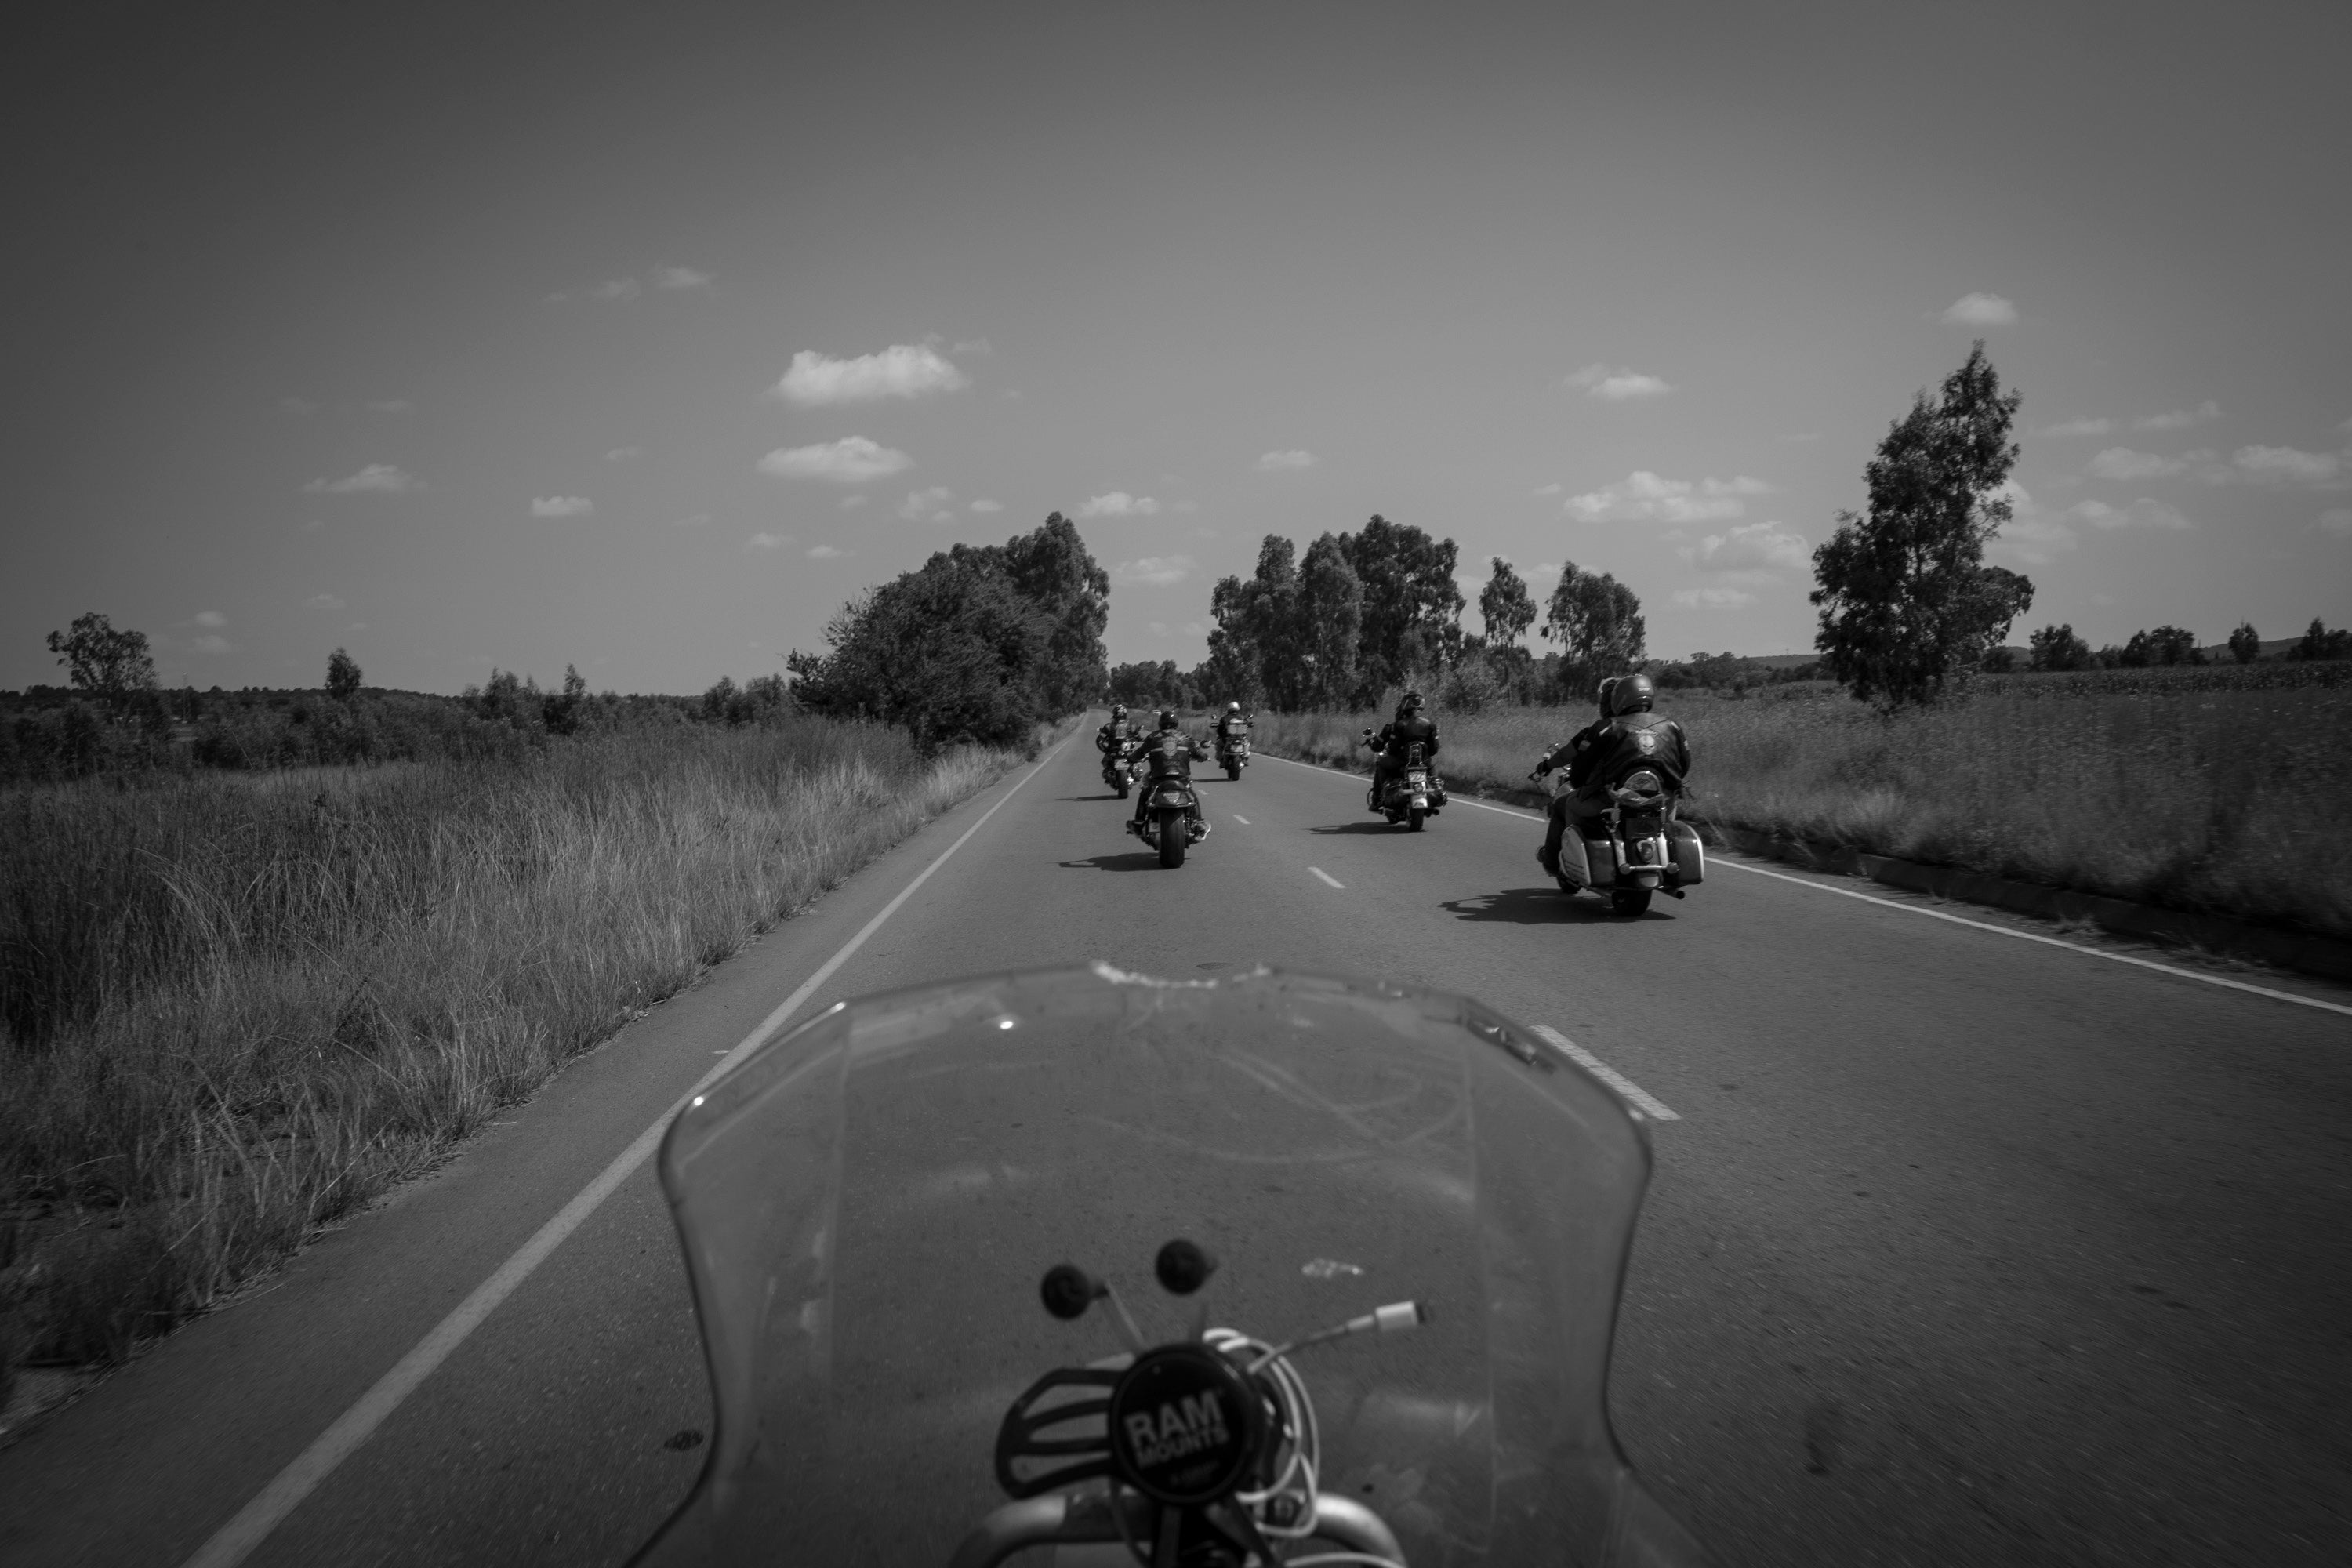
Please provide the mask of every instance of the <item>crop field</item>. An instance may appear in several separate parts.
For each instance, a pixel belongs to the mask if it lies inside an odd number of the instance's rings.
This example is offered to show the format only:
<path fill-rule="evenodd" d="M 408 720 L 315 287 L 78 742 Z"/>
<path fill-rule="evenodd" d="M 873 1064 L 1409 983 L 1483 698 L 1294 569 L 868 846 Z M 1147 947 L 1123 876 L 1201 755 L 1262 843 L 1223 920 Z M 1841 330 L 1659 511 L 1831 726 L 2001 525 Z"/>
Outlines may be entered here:
<path fill-rule="evenodd" d="M 0 790 L 0 1403 L 11 1364 L 117 1360 L 140 1338 L 233 1291 L 324 1224 L 438 1159 L 499 1108 L 531 1093 L 554 1068 L 1003 770 L 1017 753 L 967 749 L 922 762 L 899 733 L 814 720 L 731 730 L 687 725 L 558 745 L 520 759 L 87 781 Z"/>
<path fill-rule="evenodd" d="M 1692 816 L 1716 825 L 1759 829 L 2126 900 L 2352 938 L 2352 665 L 2302 667 L 2339 672 L 2273 685 L 2233 671 L 2106 671 L 1986 680 L 1962 702 L 1885 720 L 1827 685 L 1795 686 L 1741 699 L 1663 691 L 1657 708 L 1683 721 L 1694 750 Z M 1501 707 L 1473 714 L 1441 714 L 1441 772 L 1456 784 L 1521 791 L 1537 759 L 1591 719 L 1590 710 Z M 1355 741 L 1369 714 L 1260 714 L 1257 742 L 1276 753 L 1352 766 L 1369 765 Z"/>

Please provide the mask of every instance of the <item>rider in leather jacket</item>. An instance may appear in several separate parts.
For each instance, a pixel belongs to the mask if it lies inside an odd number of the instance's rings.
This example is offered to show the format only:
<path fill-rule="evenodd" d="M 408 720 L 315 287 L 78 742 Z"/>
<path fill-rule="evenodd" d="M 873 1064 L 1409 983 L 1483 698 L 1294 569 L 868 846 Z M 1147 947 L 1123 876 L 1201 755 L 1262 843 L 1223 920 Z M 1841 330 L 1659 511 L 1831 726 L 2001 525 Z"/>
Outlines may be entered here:
<path fill-rule="evenodd" d="M 1191 784 L 1190 763 L 1196 757 L 1206 757 L 1202 746 L 1181 730 L 1176 713 L 1171 709 L 1160 711 L 1157 731 L 1145 740 L 1137 758 L 1144 785 L 1138 789 L 1134 823 L 1145 822 L 1152 793 L 1150 781 L 1171 773 Z M 1187 815 L 1193 821 L 1204 824 L 1196 791 Z"/>
<path fill-rule="evenodd" d="M 1216 731 L 1221 745 L 1231 746 L 1247 739 L 1251 728 L 1249 720 L 1244 716 L 1239 701 L 1230 701 L 1226 712 L 1217 720 Z"/>
<path fill-rule="evenodd" d="M 1114 704 L 1109 721 L 1098 728 L 1096 742 L 1098 750 L 1108 756 L 1114 754 L 1118 747 L 1133 737 L 1135 731 L 1129 719 L 1128 711 L 1123 704 Z"/>
<path fill-rule="evenodd" d="M 1600 693 L 1601 718 L 1538 761 L 1535 772 L 1538 776 L 1566 765 L 1570 789 L 1554 796 L 1549 805 L 1547 837 L 1537 856 L 1546 870 L 1557 875 L 1560 842 L 1571 818 L 1581 827 L 1600 817 L 1607 806 L 1606 790 L 1640 764 L 1657 771 L 1669 794 L 1680 794 L 1691 763 L 1687 741 L 1678 722 L 1654 712 L 1654 688 L 1647 675 L 1636 674 L 1604 681 Z"/>
<path fill-rule="evenodd" d="M 1399 704 L 1394 720 L 1376 732 L 1367 731 L 1366 743 L 1378 751 L 1369 798 L 1371 810 L 1380 811 L 1381 797 L 1389 780 L 1402 773 L 1407 763 L 1411 745 L 1420 743 L 1425 762 L 1433 762 L 1440 747 L 1437 724 L 1422 715 L 1423 697 L 1417 692 L 1408 691 Z"/>

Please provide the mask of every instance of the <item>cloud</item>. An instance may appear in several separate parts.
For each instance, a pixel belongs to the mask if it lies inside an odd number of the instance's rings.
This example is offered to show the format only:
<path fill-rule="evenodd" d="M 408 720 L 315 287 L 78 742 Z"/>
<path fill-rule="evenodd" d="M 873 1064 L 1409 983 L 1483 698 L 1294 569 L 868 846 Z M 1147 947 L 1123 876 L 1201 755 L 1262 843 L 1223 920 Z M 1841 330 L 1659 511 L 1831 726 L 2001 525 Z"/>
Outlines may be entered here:
<path fill-rule="evenodd" d="M 652 274 L 652 283 L 656 289 L 665 290 L 678 290 L 708 289 L 713 281 L 712 275 L 688 267 L 677 265 L 656 266 Z"/>
<path fill-rule="evenodd" d="M 1622 481 L 1566 500 L 1563 510 L 1588 522 L 1659 521 L 1675 523 L 1723 520 L 1745 515 L 1745 497 L 1768 493 L 1770 487 L 1751 478 L 1738 477 L 1727 481 L 1706 479 L 1697 481 L 1667 479 L 1647 470 L 1637 470 Z"/>
<path fill-rule="evenodd" d="M 707 525 L 711 520 L 708 512 L 699 512 L 674 520 L 671 526 L 680 528 L 695 528 Z"/>
<path fill-rule="evenodd" d="M 1001 512 L 1003 509 L 1003 504 L 992 500 L 980 499 L 971 501 L 969 510 L 975 513 L 988 514 Z"/>
<path fill-rule="evenodd" d="M 758 461 L 759 470 L 778 477 L 818 479 L 838 484 L 857 484 L 895 475 L 913 466 L 913 459 L 905 452 L 883 447 L 866 437 L 850 436 L 830 443 L 772 451 Z"/>
<path fill-rule="evenodd" d="M 346 601 L 333 594 L 321 593 L 303 601 L 303 607 L 308 610 L 322 612 L 341 612 L 348 608 Z"/>
<path fill-rule="evenodd" d="M 580 300 L 602 302 L 624 302 L 635 300 L 642 290 L 635 279 L 625 277 L 607 280 L 579 289 L 554 292 L 544 297 L 546 303 L 559 304 Z"/>
<path fill-rule="evenodd" d="M 805 553 L 812 559 L 826 560 L 841 558 L 852 552 L 830 545 L 819 544 L 809 549 Z"/>
<path fill-rule="evenodd" d="M 1149 497 L 1134 497 L 1121 490 L 1113 490 L 1106 494 L 1090 498 L 1078 508 L 1076 516 L 1084 518 L 1156 515 L 1162 510 L 1160 502 Z"/>
<path fill-rule="evenodd" d="M 940 522 L 952 521 L 949 506 L 953 493 L 945 487 L 931 487 L 909 493 L 896 510 L 903 521 Z"/>
<path fill-rule="evenodd" d="M 1706 537 L 1689 554 L 1694 563 L 1708 571 L 1729 573 L 1769 573 L 1779 571 L 1809 571 L 1811 564 L 1811 548 L 1805 538 L 1774 521 L 1734 527 L 1723 534 Z"/>
<path fill-rule="evenodd" d="M 2235 450 L 2231 459 L 2237 468 L 2258 480 L 2330 487 L 2342 478 L 2346 469 L 2343 458 L 2335 454 L 2308 452 L 2287 447 L 2245 446 Z"/>
<path fill-rule="evenodd" d="M 207 609 L 200 612 L 193 617 L 193 623 L 197 626 L 208 628 L 216 629 L 226 627 L 228 623 L 227 617 L 222 613 L 215 610 Z"/>
<path fill-rule="evenodd" d="M 195 637 L 189 645 L 194 652 L 206 655 L 221 655 L 232 651 L 234 645 L 226 638 L 216 635 L 207 634 Z"/>
<path fill-rule="evenodd" d="M 2222 413 L 2217 402 L 2208 399 L 2194 409 L 2136 417 L 2133 421 L 2134 429 L 2145 431 L 2162 431 L 2186 428 L 2220 417 Z"/>
<path fill-rule="evenodd" d="M 1946 308 L 1939 318 L 1944 323 L 1976 327 L 2014 324 L 2018 318 L 2016 309 L 2011 301 L 1997 295 L 1980 291 L 1966 294 Z"/>
<path fill-rule="evenodd" d="M 1183 580 L 1194 570 L 1195 562 L 1189 555 L 1176 554 L 1164 557 L 1146 557 L 1115 565 L 1109 574 L 1114 583 L 1126 585 L 1170 586 Z"/>
<path fill-rule="evenodd" d="M 1676 590 L 1672 596 L 1676 604 L 1694 608 L 1726 609 L 1756 603 L 1756 595 L 1739 589 L 1726 587 L 1701 588 Z"/>
<path fill-rule="evenodd" d="M 793 542 L 793 536 L 786 534 L 780 534 L 763 531 L 753 534 L 746 540 L 745 549 L 774 550 Z"/>
<path fill-rule="evenodd" d="M 2321 512 L 2316 520 L 2316 526 L 2323 531 L 2340 536 L 2352 537 L 2352 508 L 2334 508 Z"/>
<path fill-rule="evenodd" d="M 321 411 L 320 405 L 310 400 L 294 396 L 280 398 L 277 405 L 280 412 L 295 416 L 310 416 Z"/>
<path fill-rule="evenodd" d="M 2098 529 L 2111 531 L 2138 527 L 2171 531 L 2188 531 L 2194 526 L 2190 520 L 2175 509 L 2144 496 L 2120 508 L 2095 500 L 2085 500 L 2065 510 L 2063 516 L 2078 520 Z"/>
<path fill-rule="evenodd" d="M 2116 420 L 2101 417 L 2097 418 L 2079 418 L 2043 428 L 2037 434 L 2049 437 L 2103 436 L 2112 433 L 2116 427 Z"/>
<path fill-rule="evenodd" d="M 2133 481 L 2176 476 L 2187 470 L 2189 464 L 2183 460 L 2121 447 L 2104 448 L 2095 456 L 2088 466 L 2088 471 L 2095 477 L 2118 481 Z"/>
<path fill-rule="evenodd" d="M 2029 565 L 2049 565 L 2060 553 L 2076 549 L 2079 541 L 2075 531 L 2064 522 L 2043 513 L 2024 488 L 2011 480 L 2003 484 L 2000 493 L 2011 506 L 2011 519 L 1988 544 L 1988 552 L 2004 554 Z"/>
<path fill-rule="evenodd" d="M 644 450 L 641 447 L 631 445 L 608 449 L 604 455 L 604 460 L 615 462 L 630 461 L 644 455 Z"/>
<path fill-rule="evenodd" d="M 531 515 L 536 518 L 561 518 L 587 515 L 593 512 L 593 503 L 589 498 L 572 496 L 534 497 L 530 505 Z"/>
<path fill-rule="evenodd" d="M 351 476 L 338 480 L 314 479 L 302 488 L 306 493 L 348 494 L 362 493 L 401 493 L 422 489 L 421 482 L 394 464 L 369 464 Z"/>
<path fill-rule="evenodd" d="M 894 344 L 877 353 L 838 360 L 814 351 L 799 351 L 772 394 L 803 407 L 870 401 L 891 397 L 911 398 L 929 394 L 959 390 L 970 384 L 968 377 L 929 345 Z"/>
<path fill-rule="evenodd" d="M 1562 494 L 1565 486 L 1559 482 L 1551 482 L 1538 488 L 1530 493 L 1535 497 L 1549 497 Z"/>
<path fill-rule="evenodd" d="M 1254 466 L 1259 471 L 1280 471 L 1299 470 L 1314 467 L 1317 460 L 1311 452 L 1301 449 L 1265 452 L 1257 458 Z"/>
<path fill-rule="evenodd" d="M 1672 385 L 1657 376 L 1622 367 L 1613 368 L 1597 362 L 1580 368 L 1565 378 L 1563 384 L 1585 390 L 1587 396 L 1612 402 L 1655 398 L 1673 392 Z"/>

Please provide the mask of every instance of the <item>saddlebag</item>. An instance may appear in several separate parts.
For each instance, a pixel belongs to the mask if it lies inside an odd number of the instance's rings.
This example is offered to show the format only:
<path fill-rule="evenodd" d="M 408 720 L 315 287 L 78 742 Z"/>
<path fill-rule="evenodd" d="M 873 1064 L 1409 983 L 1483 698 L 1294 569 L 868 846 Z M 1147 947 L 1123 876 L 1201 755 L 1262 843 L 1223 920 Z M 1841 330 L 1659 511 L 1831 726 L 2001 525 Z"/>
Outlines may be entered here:
<path fill-rule="evenodd" d="M 1614 854 L 1608 840 L 1590 840 L 1572 831 L 1563 835 L 1560 848 L 1562 869 L 1570 880 L 1584 887 L 1607 889 L 1614 884 Z"/>
<path fill-rule="evenodd" d="M 1687 888 L 1703 882 L 1705 868 L 1704 844 L 1695 827 L 1681 822 L 1675 822 L 1669 826 L 1669 840 L 1676 876 L 1675 886 Z"/>

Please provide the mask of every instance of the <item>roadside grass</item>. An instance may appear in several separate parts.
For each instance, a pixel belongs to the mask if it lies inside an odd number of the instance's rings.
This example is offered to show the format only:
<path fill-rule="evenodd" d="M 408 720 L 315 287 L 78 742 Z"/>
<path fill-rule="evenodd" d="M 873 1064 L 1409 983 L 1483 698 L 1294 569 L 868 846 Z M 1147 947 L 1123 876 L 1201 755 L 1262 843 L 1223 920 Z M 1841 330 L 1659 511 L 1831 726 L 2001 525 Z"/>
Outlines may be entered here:
<path fill-rule="evenodd" d="M 500 1108 L 529 1095 L 560 1066 L 1020 760 L 1017 752 L 965 749 L 921 761 L 898 732 L 810 721 L 761 728 L 672 727 L 555 746 L 519 760 L 37 785 L 0 792 L 0 1376 L 1 1407 L 11 1364 L 103 1363 L 247 1283 L 321 1226 L 436 1162 Z"/>
<path fill-rule="evenodd" d="M 1829 687 L 1790 687 L 1744 699 L 1664 691 L 1657 706 L 1685 723 L 1694 752 L 1692 817 L 1717 826 L 1760 830 L 2156 905 L 2352 939 L 2352 685 L 2327 683 L 2216 690 L 2188 683 L 2121 691 L 2084 682 L 1979 694 L 1961 703 L 1885 720 Z M 1499 795 L 1530 790 L 1526 775 L 1540 755 L 1590 720 L 1588 710 L 1502 707 L 1470 715 L 1442 715 L 1440 769 L 1448 781 Z M 1371 715 L 1263 713 L 1256 720 L 1257 744 L 1280 754 L 1364 770 L 1370 764 L 1356 738 Z"/>

